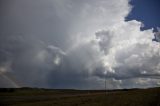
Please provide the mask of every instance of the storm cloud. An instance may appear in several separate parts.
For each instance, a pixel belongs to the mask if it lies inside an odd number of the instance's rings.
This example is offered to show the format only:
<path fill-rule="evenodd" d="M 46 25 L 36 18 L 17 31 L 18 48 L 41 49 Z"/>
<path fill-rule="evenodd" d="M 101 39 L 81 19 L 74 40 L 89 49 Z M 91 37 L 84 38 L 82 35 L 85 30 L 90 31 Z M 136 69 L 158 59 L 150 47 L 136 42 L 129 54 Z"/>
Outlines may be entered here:
<path fill-rule="evenodd" d="M 104 89 L 104 80 L 106 76 L 108 89 L 118 88 L 149 87 L 158 86 L 160 83 L 160 51 L 156 48 L 159 48 L 159 43 L 151 41 L 155 34 L 152 29 L 141 31 L 142 23 L 135 20 L 129 21 L 125 21 L 125 17 L 130 13 L 132 7 L 129 3 L 129 0 L 110 0 L 44 0 L 1 0 L 0 3 L 0 74 L 0 87 L 17 87 L 26 86 L 35 87 L 58 88 L 90 89 Z"/>

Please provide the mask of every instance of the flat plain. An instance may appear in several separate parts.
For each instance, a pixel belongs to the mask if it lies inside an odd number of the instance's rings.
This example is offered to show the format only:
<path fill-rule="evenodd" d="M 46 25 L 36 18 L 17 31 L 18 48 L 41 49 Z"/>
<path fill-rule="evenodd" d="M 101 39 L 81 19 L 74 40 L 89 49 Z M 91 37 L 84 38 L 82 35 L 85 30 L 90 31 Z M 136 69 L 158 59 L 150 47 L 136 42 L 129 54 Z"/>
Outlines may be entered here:
<path fill-rule="evenodd" d="M 160 88 L 137 89 L 131 89 L 113 90 L 108 90 L 107 93 L 103 90 L 82 90 L 62 89 L 49 89 L 31 88 L 1 88 L 0 91 L 0 106 L 160 106 Z"/>

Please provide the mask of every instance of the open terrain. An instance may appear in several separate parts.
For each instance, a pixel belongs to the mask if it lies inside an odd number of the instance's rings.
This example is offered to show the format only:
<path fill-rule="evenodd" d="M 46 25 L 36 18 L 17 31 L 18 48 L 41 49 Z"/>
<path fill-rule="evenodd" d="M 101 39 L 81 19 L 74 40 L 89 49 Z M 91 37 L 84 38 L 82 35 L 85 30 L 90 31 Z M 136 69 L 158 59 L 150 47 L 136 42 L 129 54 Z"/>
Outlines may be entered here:
<path fill-rule="evenodd" d="M 126 90 L 128 89 L 120 90 L 115 90 L 107 91 L 107 95 L 104 90 L 70 90 L 60 89 L 62 90 L 56 89 L 48 89 L 28 88 L 20 88 L 16 89 L 10 88 L 1 88 L 0 91 L 0 106 L 160 106 L 160 88 L 140 89 L 134 89 Z"/>

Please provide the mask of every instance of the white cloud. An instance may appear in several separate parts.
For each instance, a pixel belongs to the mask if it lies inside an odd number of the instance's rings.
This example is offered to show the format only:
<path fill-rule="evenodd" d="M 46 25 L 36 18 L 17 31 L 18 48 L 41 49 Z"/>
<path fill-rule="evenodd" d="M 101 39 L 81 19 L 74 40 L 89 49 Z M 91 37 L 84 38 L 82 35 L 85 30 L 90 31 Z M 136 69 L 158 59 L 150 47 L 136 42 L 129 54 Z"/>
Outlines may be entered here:
<path fill-rule="evenodd" d="M 16 34 L 22 32 L 21 38 L 24 40 L 17 39 L 17 35 L 12 37 L 9 35 L 0 37 L 0 49 L 8 50 L 14 59 L 9 59 L 6 61 L 12 61 L 11 69 L 18 79 L 21 80 L 28 85 L 44 87 L 57 87 L 88 88 L 94 87 L 95 88 L 103 88 L 105 73 L 107 73 L 108 88 L 142 87 L 147 86 L 156 86 L 159 82 L 158 78 L 160 73 L 160 56 L 158 48 L 159 44 L 152 41 L 154 34 L 151 29 L 142 31 L 140 29 L 144 24 L 135 20 L 125 22 L 125 18 L 130 12 L 132 7 L 129 3 L 129 0 L 60 0 L 26 0 L 16 0 L 11 4 L 9 9 L 4 8 L 4 11 L 10 11 L 5 14 L 7 18 L 0 21 L 5 23 L 6 27 L 3 27 L 3 33 L 8 33 L 8 32 Z M 0 63 L 4 62 L 0 57 Z M 13 45 L 11 41 L 15 42 Z M 22 17 L 19 17 L 20 13 Z M 75 77 L 75 80 L 71 78 Z M 30 77 L 30 80 L 26 79 Z M 131 81 L 133 85 L 130 85 Z M 73 80 L 73 82 L 69 81 Z"/>
<path fill-rule="evenodd" d="M 98 37 L 100 38 L 103 40 L 98 40 L 100 46 L 104 52 L 109 52 L 106 54 L 104 54 L 104 63 L 106 66 L 106 70 L 108 71 L 113 70 L 112 77 L 121 80 L 123 79 L 142 78 L 146 77 L 150 79 L 150 80 L 145 81 L 145 84 L 148 84 L 151 79 L 152 81 L 153 76 L 160 76 L 159 71 L 159 64 L 160 60 L 158 46 L 155 42 L 152 41 L 154 34 L 152 31 L 152 29 L 148 30 L 140 31 L 141 23 L 134 20 L 134 21 L 123 22 L 121 23 L 117 23 L 117 25 L 109 28 L 110 29 L 99 31 L 101 32 L 97 32 L 103 35 Z M 111 36 L 112 38 L 109 42 L 103 39 L 109 39 L 107 38 Z M 136 85 L 139 82 L 133 83 L 136 87 Z M 158 82 L 159 82 L 159 79 L 153 81 Z M 137 80 L 140 81 L 142 80 Z M 142 88 L 144 84 L 141 84 L 143 85 Z"/>

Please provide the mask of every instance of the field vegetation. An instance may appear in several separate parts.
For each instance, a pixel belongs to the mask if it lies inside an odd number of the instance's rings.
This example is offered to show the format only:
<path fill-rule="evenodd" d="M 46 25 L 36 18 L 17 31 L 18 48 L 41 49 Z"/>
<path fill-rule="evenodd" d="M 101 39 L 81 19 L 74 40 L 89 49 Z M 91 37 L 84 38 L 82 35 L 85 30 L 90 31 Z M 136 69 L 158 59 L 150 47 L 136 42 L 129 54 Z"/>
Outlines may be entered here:
<path fill-rule="evenodd" d="M 1 88 L 0 91 L 0 106 L 160 106 L 160 88 L 140 89 L 133 89 L 127 90 L 129 89 L 117 90 L 113 90 L 107 91 L 107 93 L 103 90 L 78 90 L 66 89 L 49 89 L 29 88 L 17 88 L 19 89 L 13 88 Z"/>

